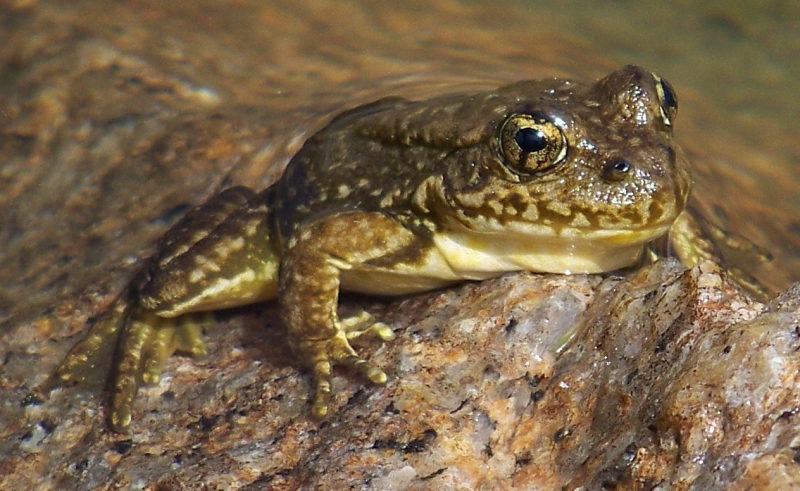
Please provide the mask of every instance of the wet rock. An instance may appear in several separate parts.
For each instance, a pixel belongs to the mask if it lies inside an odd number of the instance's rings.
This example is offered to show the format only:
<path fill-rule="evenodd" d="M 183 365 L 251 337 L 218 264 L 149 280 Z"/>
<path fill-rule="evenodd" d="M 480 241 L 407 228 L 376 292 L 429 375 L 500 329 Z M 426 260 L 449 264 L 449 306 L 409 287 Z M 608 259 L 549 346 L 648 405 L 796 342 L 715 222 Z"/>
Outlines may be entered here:
<path fill-rule="evenodd" d="M 469 488 L 518 489 L 601 488 L 640 489 L 659 485 L 679 489 L 742 488 L 781 489 L 800 478 L 797 454 L 800 399 L 796 390 L 800 361 L 800 284 L 765 306 L 742 296 L 711 262 L 687 271 L 669 259 L 624 278 L 517 274 L 385 304 L 355 297 L 346 299 L 344 308 L 361 304 L 394 327 L 399 338 L 387 344 L 366 343 L 358 348 L 391 374 L 386 387 L 363 386 L 364 381 L 341 371 L 335 380 L 334 410 L 329 420 L 319 424 L 308 417 L 309 379 L 293 365 L 268 306 L 227 313 L 219 317 L 222 328 L 211 338 L 209 359 L 196 362 L 174 357 L 160 386 L 141 390 L 130 435 L 109 434 L 103 427 L 103 398 L 98 391 L 59 388 L 33 397 L 18 393 L 5 403 L 17 405 L 15 423 L 4 426 L 15 442 L 4 438 L 4 486 L 49 483 L 76 489 L 143 484 L 156 487 L 200 482 L 210 486 L 285 489 L 430 489 Z"/>

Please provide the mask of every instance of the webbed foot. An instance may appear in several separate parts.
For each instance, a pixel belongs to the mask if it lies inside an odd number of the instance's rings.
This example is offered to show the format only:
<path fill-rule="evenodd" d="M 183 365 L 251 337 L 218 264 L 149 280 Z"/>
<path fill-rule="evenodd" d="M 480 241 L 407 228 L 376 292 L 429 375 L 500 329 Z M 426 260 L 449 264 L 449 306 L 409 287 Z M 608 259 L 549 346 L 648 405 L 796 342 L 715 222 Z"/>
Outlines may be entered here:
<path fill-rule="evenodd" d="M 164 318 L 147 311 L 134 312 L 120 341 L 117 353 L 117 371 L 113 378 L 110 424 L 115 431 L 124 431 L 131 422 L 133 403 L 138 387 L 143 384 L 152 385 L 159 383 L 166 359 L 177 351 L 193 357 L 204 356 L 207 351 L 202 337 L 204 324 L 209 314 L 190 314 L 175 318 Z"/>
<path fill-rule="evenodd" d="M 86 336 L 72 348 L 56 371 L 55 377 L 62 385 L 79 384 L 92 384 L 106 380 L 108 369 L 116 348 L 121 331 L 127 320 L 130 308 L 127 290 L 122 296 L 115 300 L 111 307 L 95 320 Z"/>
<path fill-rule="evenodd" d="M 93 326 L 88 335 L 74 346 L 56 372 L 57 378 L 62 384 L 91 382 L 107 376 L 107 359 L 111 359 L 114 349 L 111 381 L 112 396 L 109 420 L 112 429 L 119 432 L 123 431 L 130 425 L 134 398 L 140 384 L 150 385 L 159 383 L 165 360 L 177 351 L 196 357 L 206 355 L 206 349 L 202 337 L 204 320 L 210 314 L 192 314 L 174 318 L 164 318 L 137 307 L 132 307 L 126 298 L 120 298 Z"/>

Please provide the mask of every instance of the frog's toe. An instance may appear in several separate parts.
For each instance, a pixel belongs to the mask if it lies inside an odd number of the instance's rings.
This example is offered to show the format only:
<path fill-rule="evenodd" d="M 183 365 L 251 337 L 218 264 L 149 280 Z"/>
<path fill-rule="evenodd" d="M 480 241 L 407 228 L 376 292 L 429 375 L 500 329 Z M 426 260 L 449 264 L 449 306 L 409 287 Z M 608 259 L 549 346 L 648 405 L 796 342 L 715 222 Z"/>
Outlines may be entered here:
<path fill-rule="evenodd" d="M 388 378 L 384 371 L 379 368 L 369 364 L 363 360 L 359 360 L 355 367 L 369 379 L 373 383 L 377 385 L 382 385 L 387 384 Z"/>
<path fill-rule="evenodd" d="M 384 385 L 388 379 L 387 375 L 379 368 L 371 364 L 357 355 L 349 343 L 347 334 L 343 330 L 331 338 L 323 340 L 310 342 L 301 348 L 301 353 L 305 353 L 311 361 L 315 386 L 315 394 L 313 402 L 312 413 L 316 418 L 325 418 L 328 413 L 332 392 L 331 385 L 333 365 L 341 365 L 356 370 L 368 378 L 373 384 Z M 391 331 L 385 324 L 384 329 Z"/>
<path fill-rule="evenodd" d="M 360 337 L 376 338 L 385 341 L 392 341 L 395 337 L 394 333 L 390 326 L 384 323 L 376 321 L 375 317 L 365 311 L 362 311 L 357 314 L 349 316 L 340 320 L 340 324 L 341 328 L 346 334 L 347 339 L 351 341 Z"/>
<path fill-rule="evenodd" d="M 149 339 L 143 355 L 142 382 L 149 385 L 158 384 L 161 374 L 167 358 L 176 352 L 184 353 L 194 358 L 207 355 L 207 351 L 203 338 L 203 326 L 211 315 L 205 314 L 189 314 L 176 318 L 159 318 L 150 321 L 155 331 Z"/>
<path fill-rule="evenodd" d="M 102 382 L 106 376 L 106 364 L 104 360 L 110 359 L 117 344 L 121 329 L 126 319 L 129 303 L 124 299 L 120 299 L 93 324 L 88 335 L 74 346 L 57 370 L 56 377 L 63 384 L 71 383 Z"/>
<path fill-rule="evenodd" d="M 119 361 L 112 400 L 111 425 L 116 431 L 122 431 L 130 424 L 133 402 L 140 384 L 153 385 L 160 382 L 166 359 L 178 350 L 194 357 L 206 355 L 206 348 L 202 338 L 205 315 L 188 315 L 177 318 L 163 318 L 149 312 L 139 311 L 133 315 L 123 336 L 119 350 Z"/>
<path fill-rule="evenodd" d="M 332 364 L 328 359 L 315 363 L 313 367 L 315 387 L 315 393 L 312 408 L 312 415 L 318 419 L 322 419 L 326 418 L 328 414 L 332 390 L 331 388 L 332 380 L 331 374 L 332 370 Z"/>
<path fill-rule="evenodd" d="M 194 358 L 204 356 L 208 353 L 203 339 L 204 330 L 203 326 L 208 323 L 213 319 L 213 315 L 206 313 L 182 315 L 177 331 L 176 345 L 175 350 L 185 353 Z"/>
<path fill-rule="evenodd" d="M 162 371 L 167 358 L 175 351 L 177 334 L 175 328 L 167 327 L 162 327 L 154 332 L 151 336 L 143 354 L 142 367 L 142 383 L 149 385 L 153 385 L 159 383 Z"/>
<path fill-rule="evenodd" d="M 328 417 L 330 402 L 332 394 L 332 381 L 331 372 L 332 364 L 328 361 L 318 363 L 314 365 L 315 393 L 312 408 L 312 415 L 320 420 Z M 340 364 L 354 368 L 363 374 L 373 383 L 377 385 L 384 385 L 388 379 L 387 375 L 379 368 L 369 364 L 366 360 L 362 359 L 357 356 L 352 357 L 344 360 Z"/>
<path fill-rule="evenodd" d="M 340 331 L 340 333 L 329 340 L 328 356 L 332 359 L 334 364 L 346 366 L 359 372 L 366 376 L 369 380 L 376 384 L 385 384 L 387 380 L 386 374 L 380 369 L 370 364 L 364 359 L 358 356 L 350 345 L 346 334 Z M 387 329 L 391 332 L 388 326 L 383 326 Z"/>
<path fill-rule="evenodd" d="M 348 340 L 353 340 L 363 336 L 363 337 L 374 338 L 384 341 L 392 341 L 395 337 L 393 330 L 387 325 L 381 322 L 376 322 L 363 329 L 346 331 L 346 336 Z"/>
<path fill-rule="evenodd" d="M 157 318 L 154 314 L 146 313 L 140 313 L 131 319 L 123 335 L 119 349 L 119 362 L 117 366 L 117 375 L 114 382 L 110 423 L 113 429 L 117 431 L 122 431 L 129 426 L 131 420 L 133 401 L 137 391 L 143 367 L 142 358 L 145 353 L 145 347 L 152 344 L 152 340 L 159 336 L 153 325 L 157 322 Z"/>

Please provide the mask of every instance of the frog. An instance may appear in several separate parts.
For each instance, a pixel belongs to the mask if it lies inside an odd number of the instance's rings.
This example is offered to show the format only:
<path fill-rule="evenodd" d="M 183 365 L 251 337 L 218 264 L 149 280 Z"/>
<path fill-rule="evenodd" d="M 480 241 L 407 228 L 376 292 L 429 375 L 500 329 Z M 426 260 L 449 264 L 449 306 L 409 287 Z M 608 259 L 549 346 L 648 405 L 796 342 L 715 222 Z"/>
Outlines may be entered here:
<path fill-rule="evenodd" d="M 390 96 L 343 112 L 306 140 L 276 182 L 259 193 L 245 186 L 230 187 L 189 212 L 166 233 L 140 271 L 67 356 L 55 375 L 63 383 L 79 382 L 98 368 L 97 356 L 103 346 L 114 345 L 116 352 L 110 383 L 112 393 L 108 421 L 114 431 L 126 431 L 131 424 L 135 397 L 140 385 L 158 384 L 167 358 L 178 351 L 196 357 L 206 354 L 201 317 L 208 312 L 276 300 L 288 343 L 299 364 L 308 368 L 313 383 L 310 413 L 324 419 L 331 409 L 333 367 L 340 366 L 360 374 L 373 384 L 387 384 L 387 373 L 358 354 L 351 344 L 359 338 L 390 342 L 395 336 L 393 329 L 365 311 L 340 316 L 339 297 L 341 290 L 388 298 L 441 289 L 460 282 L 483 280 L 516 271 L 563 274 L 604 273 L 639 264 L 648 254 L 648 245 L 678 229 L 677 254 L 686 265 L 700 260 L 710 249 L 687 238 L 696 227 L 685 211 L 691 187 L 688 159 L 672 136 L 679 100 L 669 81 L 641 67 L 630 64 L 590 83 L 561 78 L 520 81 L 488 91 L 442 95 L 422 101 Z"/>

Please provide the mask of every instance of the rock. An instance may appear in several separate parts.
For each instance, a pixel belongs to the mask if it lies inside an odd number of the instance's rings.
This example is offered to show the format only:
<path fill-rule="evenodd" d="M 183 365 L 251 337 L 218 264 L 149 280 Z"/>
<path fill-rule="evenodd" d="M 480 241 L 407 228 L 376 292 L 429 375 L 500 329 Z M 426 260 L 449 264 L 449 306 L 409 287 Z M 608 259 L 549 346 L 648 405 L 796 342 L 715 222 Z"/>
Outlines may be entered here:
<path fill-rule="evenodd" d="M 367 386 L 357 377 L 341 371 L 336 378 L 333 414 L 322 424 L 308 418 L 309 378 L 293 366 L 278 329 L 270 325 L 274 307 L 262 306 L 221 315 L 223 329 L 211 336 L 209 358 L 196 362 L 174 356 L 160 385 L 140 391 L 130 435 L 116 435 L 104 429 L 102 392 L 60 387 L 49 392 L 15 392 L 4 404 L 16 406 L 15 421 L 5 420 L 3 488 L 55 485 L 63 489 L 93 489 L 111 484 L 124 487 L 144 484 L 160 490 L 201 483 L 207 486 L 283 489 L 469 489 L 651 488 L 658 485 L 678 489 L 742 488 L 781 489 L 800 481 L 797 457 L 800 402 L 796 389 L 800 362 L 800 284 L 764 306 L 741 295 L 711 262 L 688 271 L 665 259 L 626 278 L 516 274 L 384 304 L 362 298 L 346 298 L 344 308 L 367 303 L 369 310 L 394 327 L 399 338 L 382 346 L 371 342 L 358 348 L 391 374 L 386 387 Z"/>

